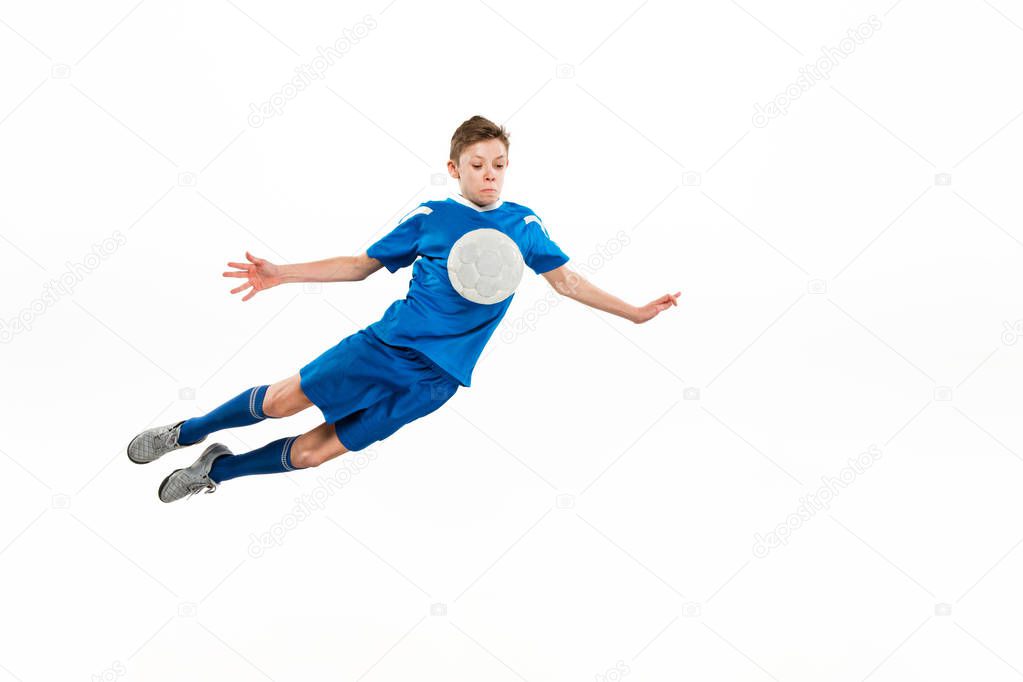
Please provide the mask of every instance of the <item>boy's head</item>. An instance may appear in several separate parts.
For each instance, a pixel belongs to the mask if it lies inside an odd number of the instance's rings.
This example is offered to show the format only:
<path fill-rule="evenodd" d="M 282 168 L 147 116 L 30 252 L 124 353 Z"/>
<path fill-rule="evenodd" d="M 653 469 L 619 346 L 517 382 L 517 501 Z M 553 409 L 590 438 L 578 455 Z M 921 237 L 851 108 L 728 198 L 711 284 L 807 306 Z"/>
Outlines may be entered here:
<path fill-rule="evenodd" d="M 478 205 L 482 206 L 498 201 L 502 189 L 505 171 L 508 164 L 509 133 L 502 127 L 483 117 L 477 115 L 463 122 L 456 130 L 451 141 L 450 154 L 447 166 L 450 175 L 459 180 L 460 191 L 463 196 Z"/>

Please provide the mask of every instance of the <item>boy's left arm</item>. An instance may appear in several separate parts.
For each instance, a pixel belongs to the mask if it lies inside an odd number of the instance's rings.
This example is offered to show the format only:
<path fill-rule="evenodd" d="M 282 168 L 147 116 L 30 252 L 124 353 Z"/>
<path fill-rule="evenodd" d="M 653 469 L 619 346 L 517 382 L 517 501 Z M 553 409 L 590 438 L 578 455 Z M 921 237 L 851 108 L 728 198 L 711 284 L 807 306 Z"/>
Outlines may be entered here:
<path fill-rule="evenodd" d="M 677 306 L 677 300 L 681 292 L 666 294 L 643 306 L 634 306 L 601 289 L 564 265 L 541 274 L 558 293 L 591 307 L 620 316 L 637 324 L 648 321 L 671 306 Z"/>

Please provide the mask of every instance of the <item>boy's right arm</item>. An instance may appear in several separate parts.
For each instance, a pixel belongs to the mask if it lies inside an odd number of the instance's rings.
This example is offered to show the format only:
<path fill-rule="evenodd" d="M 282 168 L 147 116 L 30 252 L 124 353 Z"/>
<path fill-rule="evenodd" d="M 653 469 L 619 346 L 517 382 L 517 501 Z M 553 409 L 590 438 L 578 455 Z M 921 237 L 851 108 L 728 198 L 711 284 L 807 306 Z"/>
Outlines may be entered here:
<path fill-rule="evenodd" d="M 296 282 L 324 282 L 357 281 L 363 280 L 381 268 L 383 264 L 378 260 L 369 256 L 364 252 L 357 256 L 340 256 L 324 260 L 304 263 L 283 265 L 279 266 L 281 274 L 281 283 Z"/>
<path fill-rule="evenodd" d="M 249 289 L 241 301 L 250 300 L 257 292 L 282 284 L 292 282 L 318 282 L 357 281 L 362 280 L 383 267 L 383 262 L 364 253 L 358 256 L 342 256 L 313 262 L 284 265 L 277 265 L 246 252 L 247 263 L 229 262 L 229 266 L 238 270 L 224 272 L 222 276 L 229 277 L 245 278 L 246 282 L 231 290 L 232 294 L 240 293 Z"/>

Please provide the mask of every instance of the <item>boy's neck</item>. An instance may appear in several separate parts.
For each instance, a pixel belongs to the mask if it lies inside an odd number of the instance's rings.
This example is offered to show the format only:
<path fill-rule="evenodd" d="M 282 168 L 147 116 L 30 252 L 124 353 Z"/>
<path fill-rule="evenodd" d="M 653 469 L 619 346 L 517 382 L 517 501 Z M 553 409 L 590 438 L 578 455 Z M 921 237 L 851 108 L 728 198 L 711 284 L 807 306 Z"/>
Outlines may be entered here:
<path fill-rule="evenodd" d="M 487 211 L 495 209 L 501 206 L 503 202 L 500 198 L 488 204 L 481 205 L 467 198 L 459 192 L 452 195 L 452 198 L 461 203 L 478 211 Z"/>

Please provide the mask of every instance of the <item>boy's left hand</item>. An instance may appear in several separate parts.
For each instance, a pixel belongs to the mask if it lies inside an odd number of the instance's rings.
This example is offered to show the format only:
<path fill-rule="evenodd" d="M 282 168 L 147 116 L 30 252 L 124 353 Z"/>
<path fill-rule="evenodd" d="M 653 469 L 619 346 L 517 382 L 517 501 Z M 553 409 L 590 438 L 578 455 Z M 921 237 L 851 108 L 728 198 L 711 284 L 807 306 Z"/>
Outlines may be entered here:
<path fill-rule="evenodd" d="M 681 293 L 680 291 L 673 294 L 667 294 L 643 306 L 638 307 L 632 321 L 637 324 L 646 322 L 654 318 L 661 312 L 673 306 L 677 306 L 677 300 Z"/>

